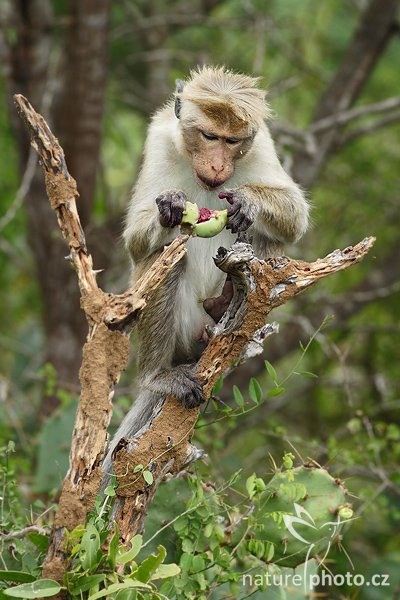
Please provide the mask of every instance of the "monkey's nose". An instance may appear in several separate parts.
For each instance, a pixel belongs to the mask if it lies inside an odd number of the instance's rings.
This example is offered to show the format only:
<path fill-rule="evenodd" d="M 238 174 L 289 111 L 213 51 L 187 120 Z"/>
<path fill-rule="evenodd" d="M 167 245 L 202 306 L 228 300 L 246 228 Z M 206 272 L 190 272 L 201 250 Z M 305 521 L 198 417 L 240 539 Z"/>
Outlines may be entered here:
<path fill-rule="evenodd" d="M 223 163 L 215 163 L 211 165 L 213 171 L 217 174 L 218 174 L 225 170 L 224 169 L 225 167 Z"/>

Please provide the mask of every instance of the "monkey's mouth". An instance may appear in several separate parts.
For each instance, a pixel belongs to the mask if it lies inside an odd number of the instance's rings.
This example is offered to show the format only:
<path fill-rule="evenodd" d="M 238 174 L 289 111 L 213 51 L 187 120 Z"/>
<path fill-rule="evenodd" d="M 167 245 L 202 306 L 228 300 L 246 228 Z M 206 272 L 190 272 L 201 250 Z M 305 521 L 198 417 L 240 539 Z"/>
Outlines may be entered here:
<path fill-rule="evenodd" d="M 196 172 L 196 176 L 199 184 L 206 189 L 211 190 L 211 189 L 215 189 L 221 186 L 225 183 L 225 180 L 219 181 L 215 180 L 211 180 L 201 176 L 197 173 Z"/>

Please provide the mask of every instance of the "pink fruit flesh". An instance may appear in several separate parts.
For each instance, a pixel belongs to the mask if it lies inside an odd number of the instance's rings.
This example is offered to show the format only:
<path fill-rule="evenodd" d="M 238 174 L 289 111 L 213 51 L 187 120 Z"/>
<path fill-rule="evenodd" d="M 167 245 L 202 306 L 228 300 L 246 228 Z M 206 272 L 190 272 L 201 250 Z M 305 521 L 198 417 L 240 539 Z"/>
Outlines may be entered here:
<path fill-rule="evenodd" d="M 200 213 L 197 223 L 201 223 L 210 220 L 210 219 L 213 215 L 214 211 L 212 211 L 207 208 L 200 208 Z"/>

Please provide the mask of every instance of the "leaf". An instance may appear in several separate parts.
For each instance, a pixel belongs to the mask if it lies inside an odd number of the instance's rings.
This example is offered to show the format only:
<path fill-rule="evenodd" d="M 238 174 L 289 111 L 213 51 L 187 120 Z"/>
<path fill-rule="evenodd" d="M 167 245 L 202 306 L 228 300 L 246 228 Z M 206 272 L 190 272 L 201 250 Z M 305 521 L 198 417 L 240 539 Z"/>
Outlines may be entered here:
<path fill-rule="evenodd" d="M 268 391 L 267 396 L 268 397 L 275 397 L 281 395 L 285 392 L 285 388 L 280 386 L 276 386 L 278 387 L 272 389 Z"/>
<path fill-rule="evenodd" d="M 254 473 L 249 477 L 247 478 L 246 483 L 246 488 L 249 498 L 252 499 L 255 494 L 255 486 L 256 474 Z"/>
<path fill-rule="evenodd" d="M 29 573 L 17 571 L 6 571 L 0 570 L 0 580 L 5 581 L 9 581 L 19 583 L 30 583 L 38 579 Z"/>
<path fill-rule="evenodd" d="M 263 392 L 259 383 L 257 379 L 253 378 L 251 378 L 249 385 L 249 396 L 252 401 L 256 404 L 258 405 L 261 401 L 263 396 Z"/>
<path fill-rule="evenodd" d="M 143 476 L 143 477 L 148 485 L 152 485 L 154 481 L 154 480 L 153 476 L 151 472 L 147 470 L 146 470 L 142 472 Z"/>
<path fill-rule="evenodd" d="M 79 553 L 79 557 L 84 570 L 88 570 L 92 569 L 96 567 L 98 563 L 98 552 L 100 548 L 100 537 L 96 527 L 90 523 L 87 524 L 86 530 L 82 538 L 81 545 Z"/>
<path fill-rule="evenodd" d="M 106 576 L 107 575 L 103 574 L 90 575 L 92 576 L 83 575 L 76 580 L 69 590 L 72 595 L 78 595 L 89 590 L 94 586 L 100 583 L 105 581 Z"/>
<path fill-rule="evenodd" d="M 142 464 L 139 464 L 134 467 L 133 473 L 136 473 L 140 471 L 144 468 Z"/>
<path fill-rule="evenodd" d="M 200 572 L 204 570 L 206 565 L 205 561 L 203 557 L 199 555 L 195 555 L 194 557 L 193 555 L 192 567 L 192 571 L 195 573 Z"/>
<path fill-rule="evenodd" d="M 182 571 L 187 572 L 190 570 L 193 558 L 192 554 L 184 553 L 182 553 L 180 560 L 180 566 L 182 570 Z"/>
<path fill-rule="evenodd" d="M 308 371 L 304 371 L 296 372 L 295 370 L 294 374 L 302 376 L 309 378 L 319 378 L 317 377 L 319 376 L 314 373 Z"/>
<path fill-rule="evenodd" d="M 113 486 L 110 485 L 105 488 L 104 493 L 106 496 L 113 497 L 116 495 L 116 492 Z"/>
<path fill-rule="evenodd" d="M 166 550 L 163 546 L 159 545 L 157 548 L 157 555 L 152 554 L 144 560 L 143 560 L 138 569 L 136 573 L 136 577 L 141 581 L 147 582 L 150 578 L 152 574 L 161 564 L 164 560 L 166 556 Z"/>
<path fill-rule="evenodd" d="M 235 385 L 233 387 L 233 396 L 236 403 L 239 407 L 243 407 L 245 402 L 244 399 L 244 398 L 239 388 Z"/>
<path fill-rule="evenodd" d="M 267 562 L 271 562 L 272 559 L 275 553 L 275 547 L 273 543 L 271 542 L 267 542 L 266 544 L 264 556 L 264 560 Z"/>
<path fill-rule="evenodd" d="M 46 535 L 41 534 L 37 532 L 33 532 L 28 535 L 28 539 L 42 552 L 46 552 L 49 544 L 49 537 Z"/>
<path fill-rule="evenodd" d="M 118 548 L 119 536 L 119 531 L 117 523 L 115 521 L 114 526 L 114 533 L 110 541 L 109 547 L 108 550 L 108 561 L 112 570 L 115 567 Z"/>
<path fill-rule="evenodd" d="M 206 539 L 207 538 L 211 537 L 211 536 L 213 532 L 213 522 L 212 524 L 211 522 L 207 524 L 203 532 L 203 533 Z"/>
<path fill-rule="evenodd" d="M 27 583 L 4 590 L 3 593 L 8 596 L 19 598 L 31 599 L 36 598 L 40 598 L 53 596 L 59 593 L 62 588 L 58 582 L 48 579 L 41 579 L 31 583 Z"/>
<path fill-rule="evenodd" d="M 269 361 L 265 360 L 265 362 L 264 360 L 265 366 L 273 382 L 276 383 L 277 379 L 277 374 L 275 369 L 271 363 Z"/>
<path fill-rule="evenodd" d="M 132 589 L 126 589 L 118 591 L 114 596 L 113 595 L 114 600 L 144 600 L 144 596 L 141 594 L 136 590 L 131 588 Z"/>
<path fill-rule="evenodd" d="M 192 553 L 193 551 L 194 544 L 193 543 L 189 538 L 185 538 L 182 542 L 182 551 L 188 553 Z"/>
<path fill-rule="evenodd" d="M 217 395 L 220 391 L 222 389 L 223 383 L 223 377 L 221 376 L 217 381 L 214 386 L 212 390 L 212 395 Z"/>
<path fill-rule="evenodd" d="M 129 551 L 125 552 L 118 553 L 115 561 L 119 564 L 125 564 L 133 560 L 137 555 L 140 551 L 142 546 L 143 540 L 143 535 L 135 535 L 131 541 L 131 547 Z"/>
<path fill-rule="evenodd" d="M 161 564 L 153 573 L 150 578 L 151 581 L 158 579 L 163 579 L 173 577 L 179 574 L 181 571 L 180 567 L 174 563 L 169 564 Z"/>
<path fill-rule="evenodd" d="M 109 586 L 105 589 L 99 591 L 94 594 L 90 595 L 88 600 L 96 600 L 99 598 L 113 594 L 125 589 L 138 588 L 151 589 L 151 587 L 145 583 L 142 582 L 135 579 L 125 579 L 124 583 L 119 583 L 113 584 Z"/>

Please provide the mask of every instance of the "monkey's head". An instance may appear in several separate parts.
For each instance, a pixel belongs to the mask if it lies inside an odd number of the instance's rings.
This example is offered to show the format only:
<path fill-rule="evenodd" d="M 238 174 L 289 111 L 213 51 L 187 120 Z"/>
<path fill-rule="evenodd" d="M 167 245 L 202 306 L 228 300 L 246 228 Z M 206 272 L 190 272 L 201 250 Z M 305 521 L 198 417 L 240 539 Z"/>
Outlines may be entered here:
<path fill-rule="evenodd" d="M 203 67 L 191 73 L 190 79 L 185 84 L 178 79 L 175 97 L 175 113 L 180 123 L 185 150 L 192 165 L 196 181 L 207 190 L 216 189 L 226 183 L 234 173 L 236 161 L 241 159 L 251 148 L 255 135 L 269 113 L 265 98 L 265 91 L 258 88 L 258 79 L 234 73 L 224 68 Z"/>

